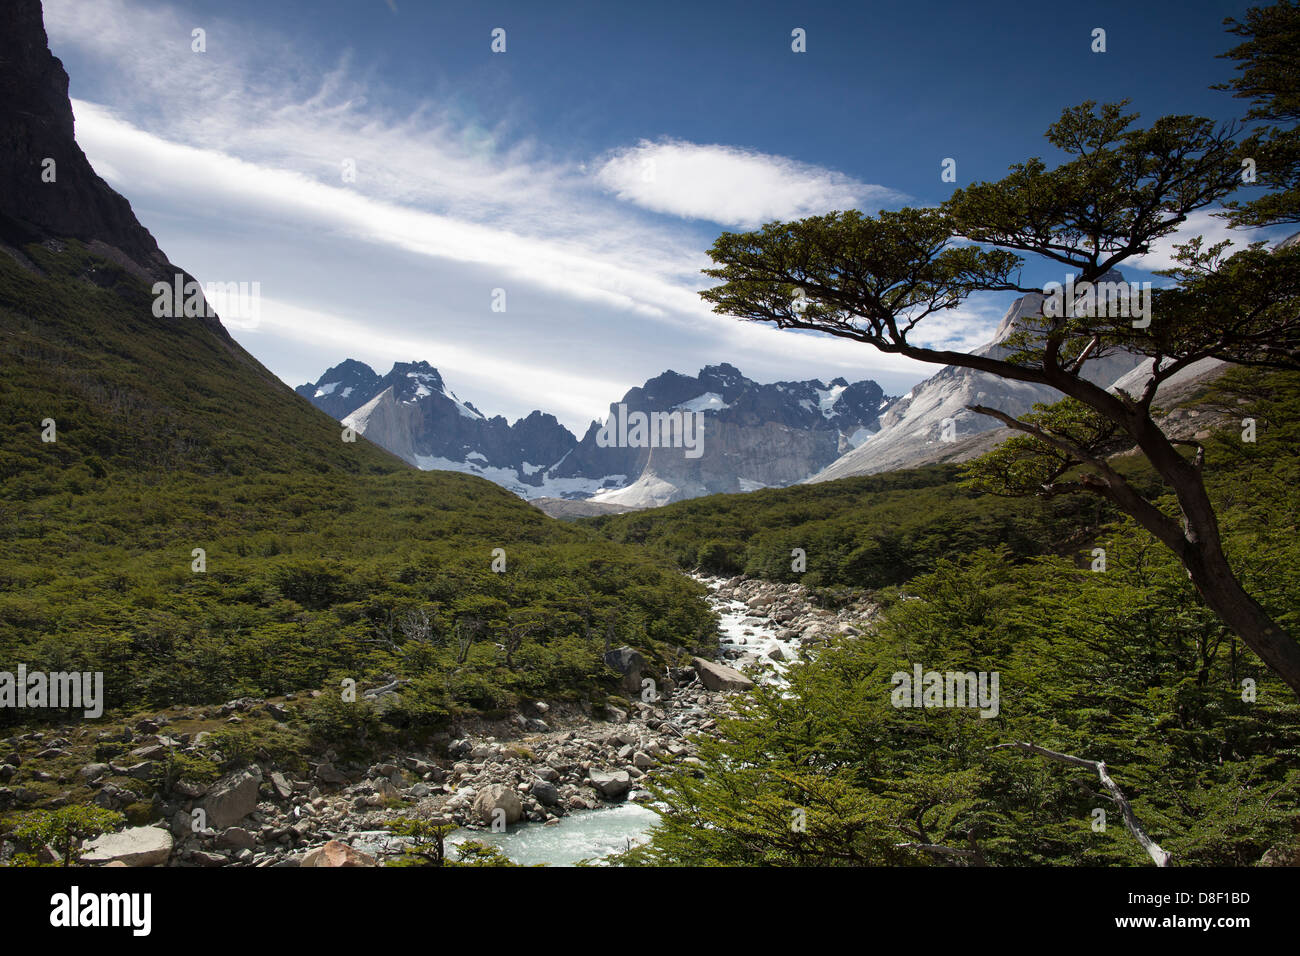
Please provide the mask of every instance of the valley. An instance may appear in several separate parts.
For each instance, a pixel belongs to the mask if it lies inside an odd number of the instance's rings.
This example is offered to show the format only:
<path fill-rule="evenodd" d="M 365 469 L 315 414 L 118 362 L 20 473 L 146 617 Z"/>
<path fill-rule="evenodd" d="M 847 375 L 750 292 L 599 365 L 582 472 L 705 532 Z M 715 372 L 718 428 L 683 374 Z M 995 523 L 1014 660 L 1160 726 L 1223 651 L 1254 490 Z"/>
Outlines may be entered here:
<path fill-rule="evenodd" d="M 275 68 L 234 94 L 245 55 L 214 20 L 212 50 L 170 45 L 178 7 L 113 0 L 93 37 L 65 0 L 10 0 L 0 11 L 0 719 L 0 872 L 52 879 L 66 867 L 186 870 L 568 866 L 699 868 L 972 868 L 1130 873 L 1139 867 L 1262 868 L 1300 865 L 1300 251 L 1294 82 L 1273 57 L 1300 35 L 1300 6 L 1283 0 L 1229 32 L 1272 38 L 1231 48 L 1242 76 L 1209 92 L 1251 99 L 1244 121 L 1139 114 L 1084 98 L 1046 129 L 1052 162 L 1015 155 L 1004 178 L 896 190 L 758 149 L 608 129 L 600 146 L 547 143 L 543 131 L 596 128 L 597 105 L 517 139 L 470 95 L 440 114 L 413 84 L 401 123 L 347 81 L 349 57 L 300 87 Z M 205 282 L 172 263 L 119 187 L 188 259 L 266 264 L 252 284 Z M 486 101 L 536 67 L 522 21 L 510 59 L 459 65 Z M 103 86 L 105 103 L 78 98 L 54 42 Z M 1262 190 L 1237 192 L 1245 152 L 1264 157 Z M 348 41 L 401 43 L 406 34 L 369 22 Z M 1118 315 L 1090 296 L 1110 285 L 1135 294 Z M 195 97 L 175 123 L 170 86 Z M 174 884 L 192 896 L 203 875 L 187 871 Z"/>

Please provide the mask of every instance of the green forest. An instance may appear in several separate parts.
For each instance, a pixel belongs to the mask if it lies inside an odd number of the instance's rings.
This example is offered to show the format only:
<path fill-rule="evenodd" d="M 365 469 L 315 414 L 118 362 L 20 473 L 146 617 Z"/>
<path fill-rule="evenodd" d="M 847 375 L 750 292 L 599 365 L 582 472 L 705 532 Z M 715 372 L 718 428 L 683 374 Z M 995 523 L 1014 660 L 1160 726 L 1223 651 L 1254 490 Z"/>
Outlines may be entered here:
<path fill-rule="evenodd" d="M 483 477 L 413 468 L 298 397 L 212 321 L 154 317 L 149 281 L 89 242 L 46 236 L 0 257 L 0 670 L 103 673 L 104 721 L 88 727 L 78 709 L 0 709 L 0 833 L 22 866 L 74 861 L 82 840 L 126 825 L 169 830 L 160 861 L 202 866 L 306 858 L 307 830 L 290 832 L 304 806 L 415 813 L 382 823 L 410 841 L 403 865 L 445 865 L 444 837 L 495 816 L 537 825 L 648 793 L 660 821 L 647 840 L 603 861 L 618 866 L 1245 866 L 1300 863 L 1300 275 L 1298 244 L 1177 244 L 1149 329 L 1120 316 L 1027 314 L 998 350 L 950 353 L 912 328 L 977 294 L 1018 292 L 1026 256 L 1093 281 L 1148 253 L 1205 209 L 1240 226 L 1300 225 L 1300 73 L 1293 68 L 1300 6 L 1285 0 L 1233 28 L 1250 131 L 1185 115 L 1140 121 L 1124 102 L 1070 106 L 1046 132 L 1062 163 L 1026 159 L 997 182 L 962 186 L 938 206 L 819 215 L 717 236 L 702 298 L 727 317 L 851 340 L 844 346 L 1056 389 L 1063 400 L 1017 416 L 969 404 L 1017 433 L 983 457 L 834 481 L 699 498 L 645 510 L 561 522 Z M 815 612 L 880 613 L 829 632 L 810 626 L 775 683 L 731 672 L 706 577 L 803 586 Z M 900 705 L 899 684 L 912 674 L 977 674 L 997 681 L 996 707 Z M 185 816 L 219 778 L 232 788 L 257 763 L 250 804 L 218 833 L 187 828 Z M 1087 361 L 1119 355 L 1150 364 L 1133 394 L 1087 378 Z M 1160 385 L 1206 365 L 1227 364 L 1163 406 Z M 1240 202 L 1242 162 L 1259 156 L 1265 188 Z M 458 863 L 506 866 L 504 851 L 473 843 Z M 233 821 L 259 818 L 271 799 L 286 825 L 245 833 Z M 513 736 L 514 728 L 550 735 L 551 765 Z M 378 703 L 338 693 L 346 686 L 401 688 Z"/>
<path fill-rule="evenodd" d="M 268 374 L 198 322 L 159 323 L 150 317 L 147 286 L 73 243 L 56 253 L 37 245 L 28 250 L 47 276 L 31 276 L 8 257 L 0 257 L 0 399 L 7 411 L 0 440 L 0 651 L 34 671 L 103 671 L 108 708 L 129 711 L 218 701 L 395 677 L 419 679 L 389 720 L 413 727 L 442 727 L 458 713 L 503 712 L 525 698 L 600 699 L 619 677 L 602 662 L 606 641 L 634 646 L 660 666 L 708 643 L 714 625 L 698 586 L 661 559 L 549 518 L 495 484 L 459 473 L 418 473 L 365 440 L 343 442 L 340 428 L 283 387 L 268 388 Z M 3 709 L 0 724 L 30 720 L 34 713 Z M 55 442 L 41 441 L 43 420 L 55 420 Z"/>
<path fill-rule="evenodd" d="M 926 540 L 931 529 L 957 525 L 965 547 L 904 552 L 914 564 L 904 580 L 887 567 L 823 565 L 821 582 L 881 589 L 884 618 L 869 638 L 844 638 L 792 672 L 790 688 L 760 688 L 704 747 L 705 773 L 678 772 L 658 781 L 656 791 L 668 808 L 653 841 L 623 858 L 635 865 L 898 865 L 934 863 L 941 858 L 914 845 L 954 848 L 992 865 L 1139 865 L 1150 862 L 1091 773 L 1003 746 L 1020 742 L 1106 764 L 1148 832 L 1180 865 L 1252 865 L 1273 846 L 1294 846 L 1300 814 L 1300 703 L 1198 600 L 1183 570 L 1157 541 L 1127 520 L 1103 523 L 1083 542 L 1049 509 L 970 493 L 929 473 L 913 476 L 919 488 L 864 499 L 832 520 L 812 514 L 807 502 L 844 493 L 853 482 L 684 503 L 654 514 L 598 519 L 617 540 L 643 539 L 671 554 L 684 543 L 677 526 L 723 515 L 745 568 L 788 565 L 788 545 L 808 542 L 809 579 L 815 574 L 819 541 L 835 556 L 871 552 L 881 541 Z M 1207 443 L 1215 498 L 1235 565 L 1267 606 L 1293 629 L 1300 621 L 1300 491 L 1300 375 L 1239 372 L 1226 375 L 1200 403 L 1238 409 L 1261 426 L 1255 444 L 1226 428 Z M 892 707 L 890 676 L 918 664 L 937 671 L 999 671 L 1002 703 L 996 719 L 955 709 L 913 710 Z M 1105 571 L 1093 571 L 1094 547 L 1105 548 Z M 910 477 L 900 473 L 884 480 L 900 486 Z"/>

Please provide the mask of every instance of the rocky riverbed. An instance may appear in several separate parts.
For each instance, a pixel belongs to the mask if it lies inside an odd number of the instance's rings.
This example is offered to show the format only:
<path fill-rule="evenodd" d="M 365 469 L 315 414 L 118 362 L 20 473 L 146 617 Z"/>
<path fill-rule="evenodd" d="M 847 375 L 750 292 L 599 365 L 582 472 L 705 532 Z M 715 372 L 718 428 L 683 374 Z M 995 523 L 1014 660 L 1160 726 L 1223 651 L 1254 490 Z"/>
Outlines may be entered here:
<path fill-rule="evenodd" d="M 796 661 L 804 650 L 814 650 L 840 635 L 859 635 L 878 616 L 879 608 L 867 597 L 860 595 L 834 611 L 816 605 L 808 588 L 799 584 L 784 584 L 743 577 L 727 578 L 696 577 L 710 588 L 712 603 L 720 618 L 721 642 L 719 657 L 760 680 L 780 682 L 791 661 Z"/>
<path fill-rule="evenodd" d="M 571 826 L 570 816 L 619 804 L 648 802 L 645 780 L 661 766 L 698 763 L 693 738 L 712 732 L 734 693 L 753 687 L 752 681 L 781 681 L 790 664 L 838 634 L 855 634 L 876 612 L 865 600 L 834 611 L 817 608 L 804 587 L 735 578 L 705 580 L 721 622 L 720 663 L 699 658 L 647 685 L 641 672 L 644 662 L 631 647 L 612 650 L 606 661 L 624 675 L 625 704 L 611 703 L 594 713 L 577 705 L 533 701 L 502 722 L 466 721 L 421 751 L 391 753 L 365 764 L 350 763 L 327 751 L 296 774 L 267 759 L 257 759 L 205 786 L 179 778 L 151 795 L 146 808 L 152 821 L 91 841 L 81 859 L 88 864 L 202 866 L 315 866 L 370 865 L 402 850 L 402 840 L 384 836 L 384 825 L 400 817 L 443 821 L 465 828 L 460 838 L 479 832 L 511 849 L 501 829 Z M 200 713 L 162 713 L 96 736 L 130 748 L 113 760 L 74 765 L 67 759 L 78 750 L 71 737 L 88 733 L 85 727 L 24 734 L 6 740 L 0 774 L 0 809 L 16 805 L 54 806 L 76 800 L 72 792 L 44 800 L 23 782 L 72 783 L 93 791 L 93 802 L 109 809 L 141 811 L 141 781 L 156 779 L 157 764 L 171 754 L 206 755 L 206 733 L 186 730 L 195 717 L 231 722 L 287 719 L 293 696 L 277 702 L 243 698 Z M 643 834 L 652 821 L 648 814 L 626 814 L 628 840 Z M 11 856 L 18 847 L 11 841 L 0 846 L 0 858 Z M 370 693 L 400 693 L 391 684 Z"/>

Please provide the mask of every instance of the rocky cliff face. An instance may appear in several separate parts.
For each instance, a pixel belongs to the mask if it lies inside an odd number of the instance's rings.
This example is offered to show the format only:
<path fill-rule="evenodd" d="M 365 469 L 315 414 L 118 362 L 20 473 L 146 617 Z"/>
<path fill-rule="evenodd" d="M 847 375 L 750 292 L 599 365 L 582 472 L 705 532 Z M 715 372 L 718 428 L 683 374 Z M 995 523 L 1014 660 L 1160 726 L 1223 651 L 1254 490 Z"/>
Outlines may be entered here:
<path fill-rule="evenodd" d="M 667 372 L 628 392 L 621 402 L 610 405 L 609 420 L 630 419 L 637 413 L 691 413 L 700 432 L 695 447 L 651 447 L 629 440 L 609 448 L 607 423 L 593 423 L 576 450 L 556 471 L 617 470 L 637 477 L 630 486 L 596 493 L 594 501 L 638 507 L 654 506 L 705 494 L 746 491 L 796 483 L 862 442 L 877 429 L 881 411 L 889 403 L 878 385 L 870 380 L 851 384 L 840 377 L 827 384 L 818 380 L 761 384 L 748 379 L 730 364 L 705 367 L 696 377 Z"/>
<path fill-rule="evenodd" d="M 388 374 L 380 376 L 364 363 L 349 359 L 325 372 L 315 384 L 305 384 L 294 390 L 323 410 L 411 464 L 426 470 L 457 470 L 482 475 L 527 498 L 576 490 L 588 493 L 601 485 L 582 479 L 549 486 L 546 471 L 574 448 L 577 439 L 551 415 L 536 411 L 512 424 L 502 416 L 487 417 L 470 402 L 460 400 L 446 385 L 439 372 L 426 362 L 396 363 Z"/>
<path fill-rule="evenodd" d="M 858 447 L 850 451 L 806 481 L 815 482 L 902 469 L 947 460 L 960 460 L 988 449 L 988 443 L 970 441 L 973 437 L 1004 430 L 995 419 L 969 411 L 965 406 L 978 403 L 1018 416 L 1032 409 L 1034 404 L 1056 402 L 1063 396 L 1050 387 L 1004 379 L 991 374 L 948 365 L 893 404 L 881 418 L 879 431 Z M 992 342 L 975 353 L 1004 359 L 1010 351 L 1001 344 L 1030 316 L 1041 314 L 1043 295 L 1031 293 L 1016 300 L 1004 315 Z M 1085 362 L 1083 375 L 1096 384 L 1107 386 L 1138 364 L 1135 355 L 1116 354 Z M 1103 278 L 1107 281 L 1121 281 L 1116 271 Z M 945 422 L 949 422 L 946 441 Z"/>
<path fill-rule="evenodd" d="M 166 279 L 173 270 L 151 234 L 137 220 L 129 204 L 96 174 L 74 138 L 74 119 L 68 95 L 69 79 L 60 60 L 50 53 L 39 0 L 6 0 L 0 7 L 0 114 L 0 241 L 15 248 L 32 241 L 73 238 L 110 247 L 151 278 Z"/>
<path fill-rule="evenodd" d="M 295 391 L 334 418 L 341 419 L 371 400 L 381 391 L 381 377 L 367 365 L 352 359 L 347 360 L 327 370 L 315 384 L 305 384 L 297 387 Z"/>
<path fill-rule="evenodd" d="M 876 382 L 816 381 L 758 384 L 728 364 L 706 367 L 696 377 L 669 371 L 627 392 L 621 401 L 611 404 L 607 422 L 593 422 L 580 441 L 551 415 L 536 411 L 512 424 L 499 416 L 490 418 L 451 392 L 436 369 L 426 363 L 399 363 L 382 378 L 362 363 L 350 359 L 327 371 L 316 383 L 297 387 L 298 394 L 419 468 L 465 471 L 486 477 L 527 498 L 588 499 L 618 507 L 642 507 L 707 494 L 793 484 L 809 476 L 870 436 L 888 402 Z M 656 422 L 670 416 L 679 428 L 689 421 L 690 433 L 676 432 L 677 442 L 661 443 L 635 429 L 637 415 Z"/>

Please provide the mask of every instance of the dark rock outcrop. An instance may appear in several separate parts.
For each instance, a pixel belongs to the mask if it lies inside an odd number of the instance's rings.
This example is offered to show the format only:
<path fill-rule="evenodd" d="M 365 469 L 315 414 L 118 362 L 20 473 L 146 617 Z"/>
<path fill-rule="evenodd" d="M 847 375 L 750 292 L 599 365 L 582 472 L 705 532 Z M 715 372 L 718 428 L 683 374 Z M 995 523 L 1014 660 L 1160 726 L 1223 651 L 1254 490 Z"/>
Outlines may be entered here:
<path fill-rule="evenodd" d="M 96 174 L 75 139 L 73 114 L 68 94 L 69 78 L 60 60 L 50 52 L 39 0 L 8 0 L 0 6 L 0 103 L 0 238 L 12 247 L 47 238 L 75 238 L 89 243 L 97 240 L 119 251 L 150 276 L 164 280 L 173 270 L 151 234 L 136 218 L 129 203 Z M 53 182 L 44 173 L 53 159 Z"/>

